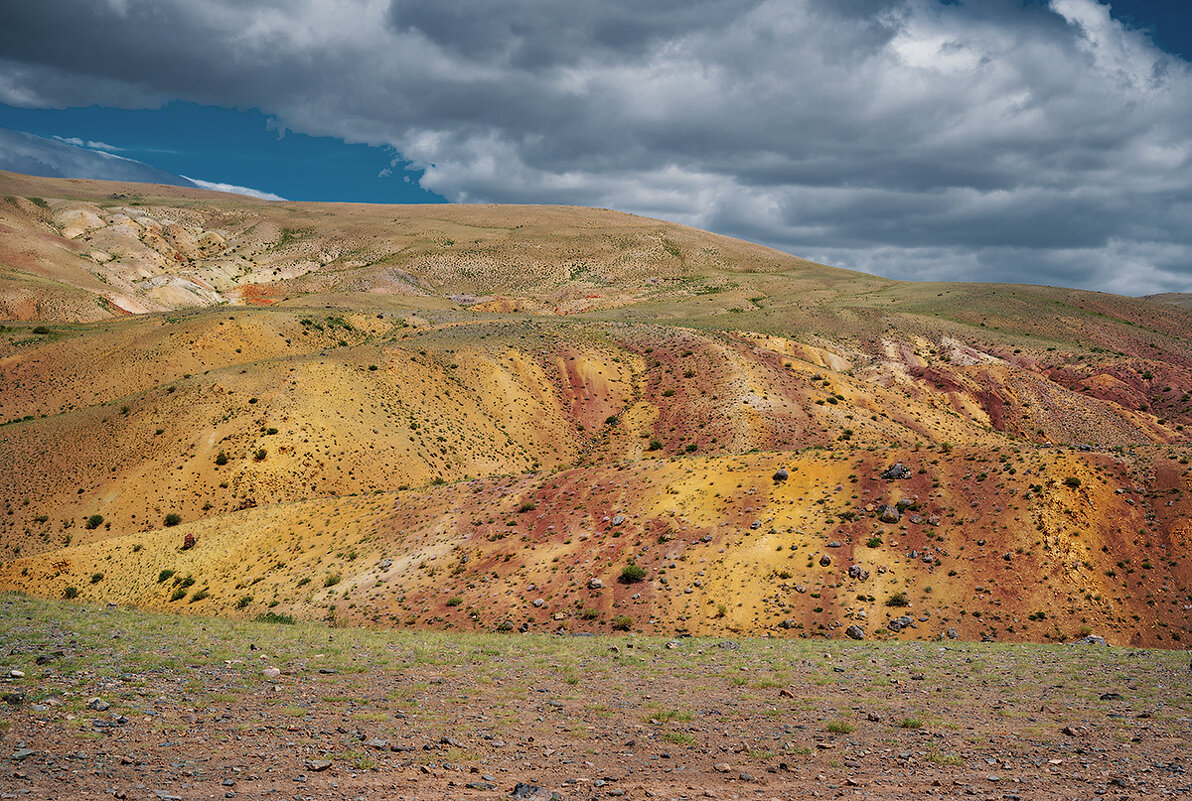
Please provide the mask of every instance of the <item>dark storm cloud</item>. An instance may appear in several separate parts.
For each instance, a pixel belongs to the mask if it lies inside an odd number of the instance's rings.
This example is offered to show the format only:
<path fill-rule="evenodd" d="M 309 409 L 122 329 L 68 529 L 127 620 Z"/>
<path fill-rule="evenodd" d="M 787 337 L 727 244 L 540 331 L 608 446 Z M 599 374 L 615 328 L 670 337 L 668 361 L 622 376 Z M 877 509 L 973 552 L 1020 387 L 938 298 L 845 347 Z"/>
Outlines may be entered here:
<path fill-rule="evenodd" d="M 1158 51 L 1144 35 L 1121 26 L 1095 0 L 1053 0 L 1048 4 L 1004 0 L 944 5 L 932 0 L 611 0 L 601 3 L 559 3 L 548 0 L 380 0 L 253 3 L 212 0 L 43 1 L 9 5 L 0 33 L 0 101 L 35 106 L 74 104 L 154 105 L 168 98 L 261 108 L 297 131 L 392 146 L 424 170 L 423 185 L 454 200 L 589 204 L 660 216 L 772 244 L 811 258 L 898 277 L 1050 281 L 1133 293 L 1192 289 L 1192 233 L 1187 225 L 1192 174 L 1192 76 L 1187 63 Z"/>

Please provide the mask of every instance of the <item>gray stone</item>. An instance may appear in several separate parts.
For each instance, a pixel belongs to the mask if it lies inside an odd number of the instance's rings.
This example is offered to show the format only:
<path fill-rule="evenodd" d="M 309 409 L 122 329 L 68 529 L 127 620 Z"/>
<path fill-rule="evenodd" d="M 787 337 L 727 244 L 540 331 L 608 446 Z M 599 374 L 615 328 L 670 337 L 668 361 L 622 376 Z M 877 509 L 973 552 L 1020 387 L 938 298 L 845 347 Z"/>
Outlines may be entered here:
<path fill-rule="evenodd" d="M 895 505 L 885 504 L 879 510 L 879 519 L 883 522 L 890 524 L 898 523 L 901 519 L 901 512 Z"/>
<path fill-rule="evenodd" d="M 824 554 L 820 557 L 819 564 L 822 566 L 827 567 L 831 565 L 832 559 L 830 555 Z"/>
<path fill-rule="evenodd" d="M 850 625 L 845 632 L 846 636 L 854 640 L 863 640 L 865 637 L 865 633 L 863 629 L 856 625 Z"/>
<path fill-rule="evenodd" d="M 894 480 L 911 478 L 911 471 L 902 462 L 898 462 L 889 467 L 880 474 L 881 478 L 887 480 Z"/>
<path fill-rule="evenodd" d="M 789 477 L 789 473 L 786 468 L 781 468 L 775 472 L 772 479 L 776 482 L 786 481 Z"/>

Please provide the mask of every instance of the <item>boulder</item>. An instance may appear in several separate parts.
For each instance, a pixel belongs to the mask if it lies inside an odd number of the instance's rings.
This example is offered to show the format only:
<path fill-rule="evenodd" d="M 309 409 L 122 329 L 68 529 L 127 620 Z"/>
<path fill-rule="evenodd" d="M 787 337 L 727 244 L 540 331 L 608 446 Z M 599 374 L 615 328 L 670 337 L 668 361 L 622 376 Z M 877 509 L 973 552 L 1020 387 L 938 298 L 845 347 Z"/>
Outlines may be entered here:
<path fill-rule="evenodd" d="M 789 477 L 789 473 L 786 468 L 781 468 L 773 474 L 773 481 L 778 482 L 786 481 Z"/>
<path fill-rule="evenodd" d="M 901 519 L 901 512 L 895 505 L 885 504 L 879 510 L 879 518 L 882 522 L 890 524 L 898 523 Z"/>
<path fill-rule="evenodd" d="M 850 625 L 845 632 L 846 636 L 854 640 L 863 640 L 865 636 L 864 630 L 860 627 L 856 625 Z"/>
<path fill-rule="evenodd" d="M 880 474 L 881 479 L 890 480 L 905 479 L 911 477 L 911 471 L 902 462 L 899 462 L 889 467 Z"/>

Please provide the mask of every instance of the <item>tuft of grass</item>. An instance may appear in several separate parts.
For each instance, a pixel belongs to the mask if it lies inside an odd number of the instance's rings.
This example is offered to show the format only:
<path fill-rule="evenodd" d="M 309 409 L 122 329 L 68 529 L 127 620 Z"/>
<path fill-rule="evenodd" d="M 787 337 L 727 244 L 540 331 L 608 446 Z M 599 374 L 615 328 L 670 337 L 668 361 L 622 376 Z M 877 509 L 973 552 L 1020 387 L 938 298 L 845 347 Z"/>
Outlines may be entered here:
<path fill-rule="evenodd" d="M 855 725 L 847 721 L 837 719 L 827 722 L 826 729 L 828 732 L 840 734 L 849 734 L 854 732 L 856 728 Z"/>
<path fill-rule="evenodd" d="M 918 718 L 905 718 L 900 722 L 899 727 L 905 729 L 919 729 L 924 725 L 922 720 Z"/>

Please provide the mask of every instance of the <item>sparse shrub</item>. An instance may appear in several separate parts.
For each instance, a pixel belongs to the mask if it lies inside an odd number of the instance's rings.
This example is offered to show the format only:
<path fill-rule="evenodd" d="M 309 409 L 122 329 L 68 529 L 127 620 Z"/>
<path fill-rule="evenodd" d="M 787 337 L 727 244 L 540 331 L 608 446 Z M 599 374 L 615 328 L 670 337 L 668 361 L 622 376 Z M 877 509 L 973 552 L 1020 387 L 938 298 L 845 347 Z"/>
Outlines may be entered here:
<path fill-rule="evenodd" d="M 922 720 L 917 718 L 908 718 L 900 722 L 900 728 L 909 729 L 920 729 L 923 725 Z"/>
<path fill-rule="evenodd" d="M 688 453 L 692 453 L 698 451 L 698 444 L 694 443 L 690 443 L 686 445 L 685 450 Z"/>
<path fill-rule="evenodd" d="M 619 418 L 615 415 L 611 415 L 605 419 L 605 424 L 611 426 L 615 425 L 619 423 Z"/>
<path fill-rule="evenodd" d="M 330 587 L 334 586 L 340 582 L 341 578 L 340 574 L 333 573 L 329 573 L 325 578 L 324 583 L 324 587 Z"/>
<path fill-rule="evenodd" d="M 581 619 L 589 621 L 594 620 L 599 617 L 599 611 L 594 608 L 585 608 L 581 614 Z"/>
<path fill-rule="evenodd" d="M 96 584 L 103 580 L 105 574 L 101 572 L 96 572 L 91 575 L 90 580 L 90 584 Z"/>
<path fill-rule="evenodd" d="M 633 623 L 633 619 L 626 615 L 620 615 L 615 617 L 614 617 L 611 623 L 613 630 L 622 631 L 629 631 Z"/>
<path fill-rule="evenodd" d="M 717 610 L 715 616 L 717 618 L 724 618 L 727 613 L 727 605 L 723 603 L 719 603 L 717 606 Z"/>
<path fill-rule="evenodd" d="M 235 609 L 244 609 L 254 600 L 254 596 L 250 594 L 251 595 L 245 595 L 238 599 L 235 605 Z"/>
<path fill-rule="evenodd" d="M 104 517 L 99 514 L 93 514 L 86 519 L 85 526 L 86 530 L 93 530 L 99 527 L 104 521 Z"/>
<path fill-rule="evenodd" d="M 888 607 L 906 607 L 910 605 L 910 603 L 905 592 L 898 592 L 888 597 L 884 604 Z"/>
<path fill-rule="evenodd" d="M 622 571 L 620 577 L 621 581 L 626 584 L 631 584 L 639 582 L 645 578 L 647 571 L 642 567 L 634 563 L 630 563 L 625 566 Z"/>
<path fill-rule="evenodd" d="M 310 583 L 311 579 L 308 577 L 304 577 L 298 581 L 296 586 L 299 587 L 305 586 L 305 585 Z"/>
<path fill-rule="evenodd" d="M 855 725 L 847 721 L 839 720 L 833 720 L 828 723 L 826 727 L 828 732 L 842 734 L 849 734 L 855 731 Z"/>
<path fill-rule="evenodd" d="M 667 389 L 662 392 L 663 397 L 671 397 L 675 395 L 675 389 Z"/>
<path fill-rule="evenodd" d="M 663 446 L 660 441 L 655 439 L 651 439 L 648 446 L 648 451 L 655 451 L 660 450 Z"/>
<path fill-rule="evenodd" d="M 1080 479 L 1074 476 L 1069 476 L 1064 479 L 1064 485 L 1073 488 L 1077 488 L 1082 485 Z"/>
<path fill-rule="evenodd" d="M 68 586 L 64 589 L 63 596 L 66 599 L 73 599 L 77 597 L 79 593 L 78 587 L 73 586 Z"/>
<path fill-rule="evenodd" d="M 270 427 L 265 431 L 266 435 L 275 435 L 278 433 L 278 429 L 275 427 Z"/>
<path fill-rule="evenodd" d="M 204 587 L 194 593 L 189 602 L 192 603 L 206 599 L 210 594 L 208 588 Z"/>
<path fill-rule="evenodd" d="M 46 335 L 51 333 L 51 329 L 45 326 L 37 326 L 32 329 L 32 333 L 38 335 Z"/>
<path fill-rule="evenodd" d="M 164 569 L 159 572 L 159 575 L 157 581 L 159 583 L 163 583 L 170 578 L 174 576 L 176 571 L 172 569 Z"/>
<path fill-rule="evenodd" d="M 267 450 L 263 448 L 259 448 L 254 455 L 254 460 L 258 462 L 265 460 L 267 456 Z"/>
<path fill-rule="evenodd" d="M 178 587 L 171 593 L 170 600 L 171 602 L 179 600 L 186 596 L 187 592 L 186 588 Z"/>
<path fill-rule="evenodd" d="M 165 517 L 164 522 L 167 527 L 172 527 L 181 523 L 181 516 L 177 513 L 168 513 Z"/>
<path fill-rule="evenodd" d="M 462 598 L 459 596 L 454 596 L 447 601 L 446 604 L 449 607 L 459 607 L 462 603 Z"/>
<path fill-rule="evenodd" d="M 880 547 L 883 543 L 883 539 L 878 535 L 874 535 L 869 538 L 866 543 L 867 547 L 872 548 L 876 548 Z"/>
<path fill-rule="evenodd" d="M 228 457 L 226 453 L 221 450 L 217 455 L 215 459 L 215 465 L 220 466 L 226 465 L 228 461 Z"/>
<path fill-rule="evenodd" d="M 519 506 L 517 510 L 518 513 L 525 513 L 536 510 L 537 507 L 535 502 L 531 501 L 526 501 Z"/>
<path fill-rule="evenodd" d="M 255 618 L 255 622 L 277 624 L 291 625 L 296 622 L 292 616 L 284 614 L 279 614 L 272 612 L 268 612 L 259 615 Z"/>

